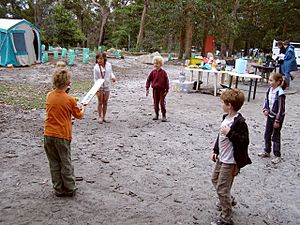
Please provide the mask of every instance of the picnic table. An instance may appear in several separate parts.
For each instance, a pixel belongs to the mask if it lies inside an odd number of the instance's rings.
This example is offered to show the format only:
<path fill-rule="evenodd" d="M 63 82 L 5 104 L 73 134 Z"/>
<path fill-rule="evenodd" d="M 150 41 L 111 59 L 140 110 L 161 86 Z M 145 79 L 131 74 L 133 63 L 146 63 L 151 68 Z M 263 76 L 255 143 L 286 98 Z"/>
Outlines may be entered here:
<path fill-rule="evenodd" d="M 253 64 L 252 67 L 256 68 L 255 69 L 254 75 L 255 73 L 257 76 L 257 72 L 258 70 L 261 74 L 260 75 L 262 80 L 261 80 L 263 84 L 263 81 L 265 78 L 268 83 L 270 73 L 276 68 L 272 66 L 261 65 L 257 64 Z"/>
<path fill-rule="evenodd" d="M 210 70 L 207 70 L 199 68 L 195 68 L 185 67 L 185 71 L 186 70 L 191 72 L 190 81 L 194 80 L 193 79 L 194 73 L 195 72 L 197 76 L 197 83 L 196 90 L 198 90 L 199 85 L 202 80 L 203 76 L 202 75 L 203 73 L 207 73 L 206 82 L 208 85 L 210 73 L 214 76 L 214 96 L 218 95 L 217 94 L 217 90 L 218 78 L 220 75 L 221 79 L 221 84 L 225 83 L 224 82 L 224 76 L 227 74 L 230 78 L 229 82 L 229 86 L 223 85 L 222 86 L 224 87 L 231 88 L 232 84 L 233 77 L 236 77 L 235 89 L 236 88 L 238 87 L 238 81 L 240 77 L 250 79 L 248 94 L 248 102 L 250 101 L 253 83 L 254 83 L 253 98 L 254 99 L 255 99 L 257 84 L 258 79 L 261 79 L 262 77 L 258 75 L 254 74 L 247 74 L 249 73 L 242 74 L 234 72 L 228 71 L 219 71 L 214 69 Z"/>

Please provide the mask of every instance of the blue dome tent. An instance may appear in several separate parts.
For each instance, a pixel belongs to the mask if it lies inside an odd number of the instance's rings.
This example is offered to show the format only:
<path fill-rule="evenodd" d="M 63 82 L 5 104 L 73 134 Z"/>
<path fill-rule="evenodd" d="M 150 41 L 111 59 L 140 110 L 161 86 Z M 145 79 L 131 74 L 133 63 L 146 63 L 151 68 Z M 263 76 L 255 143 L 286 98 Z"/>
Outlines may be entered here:
<path fill-rule="evenodd" d="M 41 45 L 40 33 L 39 29 L 26 20 L 24 19 L 0 19 L 0 66 L 6 66 L 9 64 L 16 66 L 25 66 L 34 64 L 41 61 L 42 52 Z"/>

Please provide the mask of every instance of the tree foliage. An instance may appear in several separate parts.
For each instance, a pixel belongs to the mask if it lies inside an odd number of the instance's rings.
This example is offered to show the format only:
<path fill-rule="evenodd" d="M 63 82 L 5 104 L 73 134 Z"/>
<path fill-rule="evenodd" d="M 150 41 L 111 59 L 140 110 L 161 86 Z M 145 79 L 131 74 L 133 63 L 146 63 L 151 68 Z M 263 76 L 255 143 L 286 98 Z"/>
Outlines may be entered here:
<path fill-rule="evenodd" d="M 62 4 L 56 4 L 53 9 L 53 13 L 50 14 L 48 18 L 48 23 L 45 29 L 45 31 L 47 34 L 49 43 L 62 45 L 63 46 L 67 47 L 72 46 L 76 46 L 76 45 L 84 40 L 84 36 L 79 27 L 74 15 L 71 11 L 67 10 L 66 9 Z"/>
<path fill-rule="evenodd" d="M 222 50 L 246 49 L 250 47 L 259 47 L 269 51 L 273 39 L 300 41 L 300 29 L 298 25 L 300 18 L 300 5 L 297 1 L 289 0 L 219 0 L 215 1 L 203 0 L 148 0 L 147 10 L 144 19 L 143 35 L 138 48 L 147 51 L 177 51 L 181 54 L 189 51 L 191 44 L 199 48 L 204 46 L 206 35 L 214 35 L 216 47 Z M 0 0 L 0 17 L 23 18 L 35 24 L 41 29 L 44 42 L 51 44 L 58 44 L 66 47 L 77 45 L 93 47 L 103 43 L 109 47 L 128 48 L 134 48 L 138 40 L 141 24 L 141 20 L 145 4 L 145 0 Z"/>

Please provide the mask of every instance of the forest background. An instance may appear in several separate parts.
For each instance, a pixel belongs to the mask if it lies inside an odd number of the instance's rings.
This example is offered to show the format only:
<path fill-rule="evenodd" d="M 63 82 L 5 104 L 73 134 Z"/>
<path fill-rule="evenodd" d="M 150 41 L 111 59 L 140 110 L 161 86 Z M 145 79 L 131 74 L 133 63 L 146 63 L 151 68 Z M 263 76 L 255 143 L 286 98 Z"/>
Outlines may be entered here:
<path fill-rule="evenodd" d="M 248 48 L 259 48 L 268 53 L 271 49 L 273 39 L 282 40 L 300 41 L 300 3 L 296 0 L 217 0 L 213 1 L 207 0 L 138 0 L 134 1 L 128 0 L 0 0 L 0 18 L 19 18 L 28 20 L 37 26 L 41 30 L 42 41 L 45 45 L 58 46 L 68 48 L 77 46 L 94 48 L 100 46 L 111 47 L 133 51 L 162 52 L 175 52 L 180 60 L 185 52 L 188 59 L 191 55 L 191 47 L 195 46 L 198 51 L 202 50 L 202 54 L 205 54 L 205 40 L 208 35 L 213 35 L 215 39 L 215 45 L 224 56 L 226 51 L 231 55 L 237 50 L 242 49 L 247 53 Z"/>

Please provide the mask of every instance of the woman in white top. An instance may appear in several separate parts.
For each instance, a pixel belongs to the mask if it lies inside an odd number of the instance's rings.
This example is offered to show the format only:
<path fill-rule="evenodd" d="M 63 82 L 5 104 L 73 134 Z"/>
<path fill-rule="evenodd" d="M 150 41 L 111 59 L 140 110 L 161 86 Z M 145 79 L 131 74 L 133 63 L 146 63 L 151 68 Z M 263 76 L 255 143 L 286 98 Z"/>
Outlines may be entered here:
<path fill-rule="evenodd" d="M 96 55 L 96 64 L 94 67 L 94 82 L 95 82 L 99 79 L 105 79 L 104 83 L 101 87 L 97 92 L 98 101 L 98 105 L 99 123 L 108 122 L 105 118 L 107 110 L 107 105 L 109 97 L 110 91 L 111 81 L 115 82 L 115 77 L 113 73 L 111 64 L 107 61 L 107 57 L 105 53 L 100 53 Z"/>

